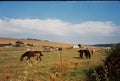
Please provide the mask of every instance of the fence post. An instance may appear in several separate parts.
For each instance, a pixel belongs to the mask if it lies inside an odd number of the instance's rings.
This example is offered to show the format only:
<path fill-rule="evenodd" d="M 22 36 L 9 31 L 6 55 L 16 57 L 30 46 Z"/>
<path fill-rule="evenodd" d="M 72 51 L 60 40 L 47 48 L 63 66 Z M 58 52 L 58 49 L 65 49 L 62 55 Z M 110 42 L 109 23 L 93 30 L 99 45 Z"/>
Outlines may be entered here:
<path fill-rule="evenodd" d="M 59 48 L 60 54 L 60 63 L 61 71 L 61 75 L 63 72 L 62 61 L 62 48 Z"/>

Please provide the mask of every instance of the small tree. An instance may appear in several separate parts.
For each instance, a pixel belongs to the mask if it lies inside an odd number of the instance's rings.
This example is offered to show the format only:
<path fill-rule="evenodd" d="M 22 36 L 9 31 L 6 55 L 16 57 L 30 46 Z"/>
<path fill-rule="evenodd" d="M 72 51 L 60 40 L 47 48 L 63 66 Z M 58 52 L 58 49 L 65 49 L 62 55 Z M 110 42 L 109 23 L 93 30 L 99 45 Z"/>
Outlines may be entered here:
<path fill-rule="evenodd" d="M 18 40 L 19 41 L 14 42 L 17 44 L 14 46 L 19 47 L 20 47 L 20 46 L 25 44 L 23 42 Z"/>
<path fill-rule="evenodd" d="M 28 43 L 27 46 L 33 46 L 33 44 Z"/>
<path fill-rule="evenodd" d="M 81 48 L 81 44 L 78 44 L 79 48 Z"/>
<path fill-rule="evenodd" d="M 12 45 L 11 41 L 10 43 L 9 41 L 9 45 Z"/>

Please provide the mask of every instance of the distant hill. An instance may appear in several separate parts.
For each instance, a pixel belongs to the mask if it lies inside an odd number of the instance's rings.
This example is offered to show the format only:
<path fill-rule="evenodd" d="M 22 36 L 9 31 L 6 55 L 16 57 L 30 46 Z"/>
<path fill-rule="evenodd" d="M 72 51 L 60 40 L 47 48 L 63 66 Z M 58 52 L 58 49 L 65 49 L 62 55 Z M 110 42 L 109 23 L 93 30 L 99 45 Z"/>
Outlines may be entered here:
<path fill-rule="evenodd" d="M 120 43 L 116 43 L 112 44 L 96 44 L 91 46 L 95 46 L 106 47 L 110 47 L 114 45 L 120 45 Z"/>
<path fill-rule="evenodd" d="M 17 40 L 18 42 L 18 40 L 23 42 L 25 44 L 29 44 L 27 43 L 37 45 L 48 46 L 61 47 L 66 47 L 64 48 L 73 46 L 73 44 L 63 43 L 58 42 L 54 42 L 46 40 L 30 39 L 29 37 L 29 39 L 25 39 L 13 38 L 5 38 L 1 37 L 0 40 L 0 44 L 8 44 L 10 43 L 14 44 Z"/>

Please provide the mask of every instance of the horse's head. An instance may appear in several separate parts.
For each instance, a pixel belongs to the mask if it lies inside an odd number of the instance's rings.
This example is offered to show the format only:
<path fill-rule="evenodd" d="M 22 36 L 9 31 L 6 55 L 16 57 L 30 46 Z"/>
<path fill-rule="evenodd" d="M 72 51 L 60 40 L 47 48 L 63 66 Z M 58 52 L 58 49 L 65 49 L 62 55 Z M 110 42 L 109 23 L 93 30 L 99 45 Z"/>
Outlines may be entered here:
<path fill-rule="evenodd" d="M 28 52 L 26 52 L 22 55 L 21 56 L 20 61 L 23 61 L 24 57 L 28 55 Z"/>
<path fill-rule="evenodd" d="M 83 50 L 80 50 L 77 52 L 82 53 L 83 53 Z"/>
<path fill-rule="evenodd" d="M 20 61 L 23 61 L 24 55 L 25 54 L 23 54 L 20 59 Z"/>
<path fill-rule="evenodd" d="M 23 61 L 23 58 L 21 56 L 20 61 Z"/>

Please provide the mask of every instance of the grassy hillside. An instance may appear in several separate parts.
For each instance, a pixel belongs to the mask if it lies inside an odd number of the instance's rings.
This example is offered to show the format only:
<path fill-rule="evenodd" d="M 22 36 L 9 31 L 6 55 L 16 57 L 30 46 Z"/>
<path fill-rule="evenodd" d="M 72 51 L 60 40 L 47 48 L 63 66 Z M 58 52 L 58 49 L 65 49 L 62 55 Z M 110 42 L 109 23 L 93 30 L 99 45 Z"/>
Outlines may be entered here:
<path fill-rule="evenodd" d="M 18 40 L 23 42 L 25 44 L 29 44 L 27 43 L 38 45 L 49 46 L 62 47 L 66 47 L 64 48 L 73 46 L 73 44 L 62 43 L 56 42 L 47 41 L 37 40 L 30 40 L 24 39 L 10 38 L 0 38 L 0 44 L 6 44 L 13 43 L 14 44 L 17 40 L 18 42 Z"/>
<path fill-rule="evenodd" d="M 107 56 L 107 52 L 104 50 L 98 47 L 84 46 L 85 47 L 89 48 L 90 51 L 92 47 L 96 49 L 96 51 L 94 55 L 93 54 L 91 59 L 85 59 L 87 58 L 80 59 L 79 56 L 78 49 L 65 49 L 74 45 L 70 44 L 62 43 L 48 41 L 34 40 L 21 39 L 11 38 L 0 38 L 0 44 L 3 44 L 14 43 L 19 40 L 20 41 L 24 42 L 24 44 L 30 43 L 38 45 L 39 46 L 35 46 L 29 47 L 32 50 L 41 50 L 41 45 L 44 46 L 48 46 L 63 47 L 63 48 L 62 52 L 58 51 L 47 52 L 43 52 L 43 58 L 42 56 L 43 61 L 41 63 L 40 61 L 36 63 L 36 59 L 35 57 L 31 59 L 31 64 L 26 63 L 26 57 L 22 63 L 20 60 L 21 55 L 25 52 L 28 47 L 25 46 L 23 47 L 0 47 L 0 81 L 97 81 L 89 78 L 89 72 L 91 72 L 91 69 L 102 65 L 105 63 L 103 62 Z M 62 58 L 60 58 L 60 54 L 62 54 Z"/>

